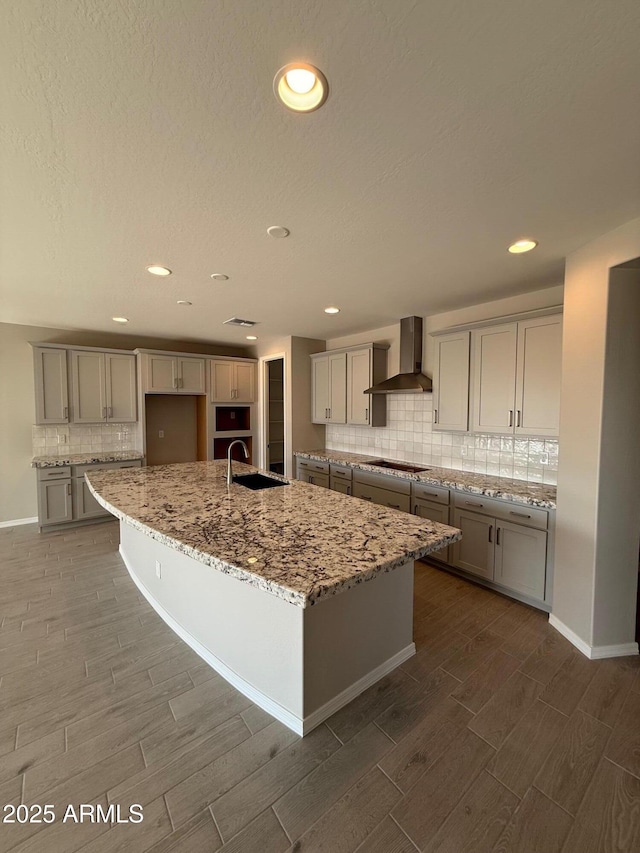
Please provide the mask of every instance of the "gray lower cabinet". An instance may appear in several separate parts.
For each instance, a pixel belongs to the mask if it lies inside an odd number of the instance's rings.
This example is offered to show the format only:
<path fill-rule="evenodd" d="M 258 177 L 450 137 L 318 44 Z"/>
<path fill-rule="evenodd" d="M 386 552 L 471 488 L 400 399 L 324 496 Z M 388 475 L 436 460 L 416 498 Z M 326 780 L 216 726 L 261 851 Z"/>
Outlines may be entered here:
<path fill-rule="evenodd" d="M 72 521 L 73 517 L 73 506 L 71 478 L 55 478 L 48 480 L 40 481 L 38 485 L 38 509 L 40 526 L 65 523 Z"/>
<path fill-rule="evenodd" d="M 351 481 L 331 477 L 330 486 L 331 490 L 347 495 L 352 495 L 352 485 Z"/>
<path fill-rule="evenodd" d="M 139 467 L 142 460 L 126 460 L 121 462 L 107 463 L 97 463 L 93 465 L 79 465 L 38 469 L 38 519 L 41 529 L 50 526 L 94 520 L 111 517 L 111 514 L 100 505 L 93 496 L 84 478 L 86 471 L 105 469 Z"/>
<path fill-rule="evenodd" d="M 449 507 L 432 501 L 428 501 L 414 498 L 413 503 L 413 514 L 432 521 L 448 525 L 449 523 Z M 437 559 L 445 563 L 449 563 L 449 546 L 430 553 L 428 557 Z"/>
<path fill-rule="evenodd" d="M 452 545 L 452 564 L 470 573 L 489 580 L 494 580 L 495 545 L 494 541 L 495 529 L 495 519 L 466 510 L 454 509 L 452 525 L 462 530 L 462 539 Z"/>
<path fill-rule="evenodd" d="M 406 512 L 410 512 L 411 502 L 409 495 L 396 492 L 385 488 L 381 488 L 356 481 L 353 486 L 353 495 L 358 498 L 378 504 L 382 506 L 399 510 Z"/>
<path fill-rule="evenodd" d="M 312 460 L 301 459 L 297 458 L 297 479 L 307 483 L 325 488 L 330 488 L 330 482 L 329 463 L 319 462 Z"/>

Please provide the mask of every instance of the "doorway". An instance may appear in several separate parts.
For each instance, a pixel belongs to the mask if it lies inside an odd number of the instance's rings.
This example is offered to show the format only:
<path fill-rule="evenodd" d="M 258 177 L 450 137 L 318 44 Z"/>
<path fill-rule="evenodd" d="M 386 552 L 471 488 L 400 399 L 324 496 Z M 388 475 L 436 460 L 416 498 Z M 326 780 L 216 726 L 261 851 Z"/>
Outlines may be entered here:
<path fill-rule="evenodd" d="M 264 448 L 265 468 L 273 473 L 284 474 L 285 468 L 285 417 L 284 388 L 284 357 L 276 357 L 265 361 L 264 368 L 264 411 L 265 415 L 264 430 Z"/>

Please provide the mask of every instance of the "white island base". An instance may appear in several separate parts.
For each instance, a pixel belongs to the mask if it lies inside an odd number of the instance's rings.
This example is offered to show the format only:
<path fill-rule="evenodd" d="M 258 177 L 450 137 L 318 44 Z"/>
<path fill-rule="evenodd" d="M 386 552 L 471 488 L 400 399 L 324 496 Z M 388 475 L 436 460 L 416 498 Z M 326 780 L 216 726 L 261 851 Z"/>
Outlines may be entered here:
<path fill-rule="evenodd" d="M 416 652 L 413 640 L 413 559 L 408 559 L 400 566 L 307 607 L 298 606 L 196 560 L 121 522 L 120 552 L 134 583 L 163 620 L 204 660 L 239 691 L 299 735 L 306 734 Z"/>

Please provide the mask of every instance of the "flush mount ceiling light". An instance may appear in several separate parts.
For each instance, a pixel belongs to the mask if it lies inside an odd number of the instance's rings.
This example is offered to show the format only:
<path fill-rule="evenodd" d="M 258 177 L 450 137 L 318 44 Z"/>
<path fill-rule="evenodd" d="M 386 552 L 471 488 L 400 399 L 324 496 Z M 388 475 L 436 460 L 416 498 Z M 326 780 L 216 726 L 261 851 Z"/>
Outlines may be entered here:
<path fill-rule="evenodd" d="M 171 274 L 171 270 L 163 266 L 157 265 L 151 265 L 146 268 L 148 272 L 154 275 L 161 276 L 167 276 Z"/>
<path fill-rule="evenodd" d="M 327 79 L 321 71 L 312 65 L 302 62 L 286 64 L 275 75 L 273 86 L 274 92 L 277 98 L 284 106 L 293 111 L 306 113 L 316 110 L 323 105 L 328 96 L 329 89 Z"/>
<path fill-rule="evenodd" d="M 182 306 L 191 306 L 192 304 L 192 302 L 185 300 L 178 300 L 176 304 Z"/>
<path fill-rule="evenodd" d="M 290 232 L 286 227 L 274 225 L 267 228 L 267 234 L 272 237 L 277 238 L 285 238 L 289 236 Z"/>
<path fill-rule="evenodd" d="M 111 318 L 113 321 L 118 323 L 125 324 L 129 322 L 129 319 L 124 317 L 118 317 L 116 316 Z"/>
<path fill-rule="evenodd" d="M 258 339 L 257 336 L 253 335 L 247 335 L 246 338 L 247 340 L 254 341 Z"/>
<path fill-rule="evenodd" d="M 225 274 L 219 273 L 214 273 L 210 276 L 212 280 L 221 281 L 225 281 L 229 279 L 229 276 Z"/>
<path fill-rule="evenodd" d="M 326 308 L 325 307 L 324 312 L 327 314 L 335 314 L 339 313 L 340 309 L 334 306 L 330 306 Z"/>
<path fill-rule="evenodd" d="M 532 250 L 538 245 L 537 241 L 529 239 L 522 239 L 517 241 L 508 247 L 508 251 L 513 254 L 525 253 Z"/>

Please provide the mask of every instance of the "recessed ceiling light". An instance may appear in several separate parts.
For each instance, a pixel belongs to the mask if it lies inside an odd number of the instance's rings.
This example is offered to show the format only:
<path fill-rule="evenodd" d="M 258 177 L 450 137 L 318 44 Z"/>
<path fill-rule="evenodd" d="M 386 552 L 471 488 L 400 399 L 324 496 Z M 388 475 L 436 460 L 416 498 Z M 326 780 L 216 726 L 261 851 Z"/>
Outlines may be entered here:
<path fill-rule="evenodd" d="M 293 111 L 306 113 L 317 109 L 324 104 L 328 96 L 329 89 L 327 80 L 323 73 L 314 66 L 303 62 L 297 62 L 286 65 L 279 70 L 275 76 L 273 86 L 276 97 L 289 109 Z"/>
<path fill-rule="evenodd" d="M 192 302 L 185 300 L 178 300 L 177 303 L 177 305 L 184 306 L 191 306 L 192 304 Z"/>
<path fill-rule="evenodd" d="M 286 227 L 274 225 L 267 228 L 267 234 L 272 237 L 277 238 L 285 238 L 289 236 L 290 232 Z"/>
<path fill-rule="evenodd" d="M 246 336 L 246 338 L 247 340 L 254 341 L 258 339 L 257 336 L 253 335 L 250 335 Z"/>
<path fill-rule="evenodd" d="M 113 321 L 118 323 L 125 324 L 129 322 L 129 319 L 124 317 L 112 317 Z"/>
<path fill-rule="evenodd" d="M 336 307 L 332 306 L 325 308 L 324 311 L 327 314 L 335 314 L 339 313 L 340 309 Z"/>
<path fill-rule="evenodd" d="M 163 266 L 157 265 L 151 265 L 146 268 L 149 273 L 159 276 L 167 276 L 171 274 L 171 270 Z"/>
<path fill-rule="evenodd" d="M 225 281 L 229 279 L 229 276 L 225 274 L 219 273 L 218 273 L 211 274 L 211 278 L 217 281 Z"/>
<path fill-rule="evenodd" d="M 532 250 L 538 245 L 538 241 L 527 239 L 522 239 L 517 241 L 508 247 L 508 251 L 511 253 L 516 254 L 524 253 Z"/>

